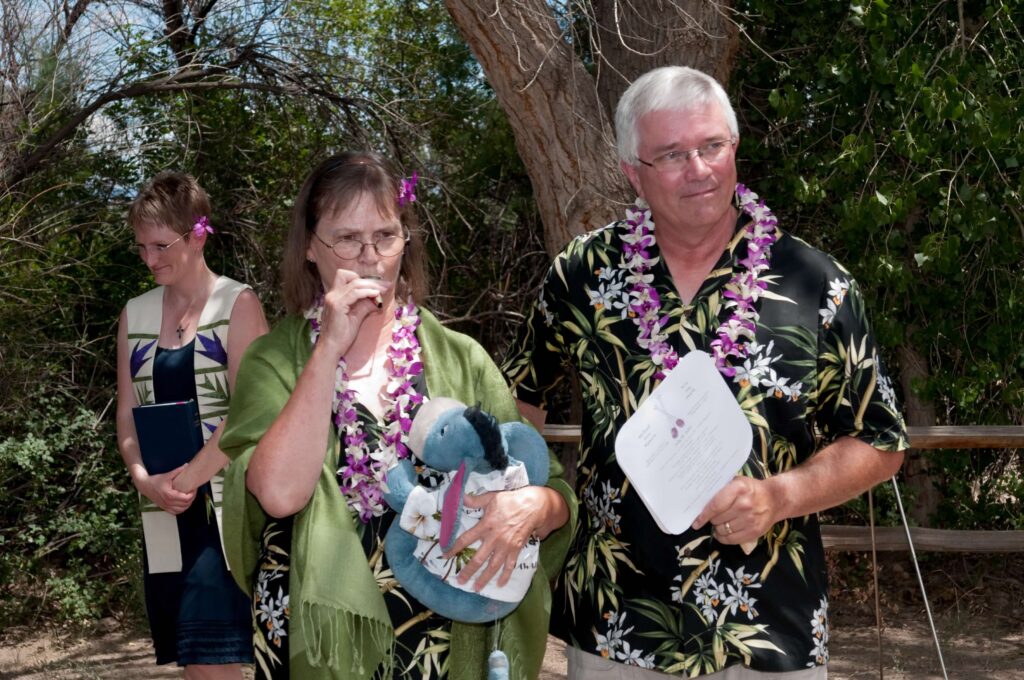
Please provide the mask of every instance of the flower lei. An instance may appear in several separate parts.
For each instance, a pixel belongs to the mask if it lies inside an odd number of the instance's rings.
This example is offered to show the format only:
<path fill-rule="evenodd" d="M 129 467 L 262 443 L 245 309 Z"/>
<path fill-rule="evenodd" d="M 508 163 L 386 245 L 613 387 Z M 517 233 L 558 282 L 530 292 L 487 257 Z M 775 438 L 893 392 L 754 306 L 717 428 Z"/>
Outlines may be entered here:
<path fill-rule="evenodd" d="M 415 303 L 409 302 L 396 308 L 391 341 L 387 349 L 388 380 L 384 400 L 387 406 L 384 416 L 385 427 L 376 451 L 371 452 L 355 408 L 356 392 L 348 387 L 349 379 L 344 358 L 340 358 L 336 370 L 335 389 L 332 402 L 333 420 L 344 446 L 343 457 L 339 469 L 341 491 L 348 505 L 365 524 L 386 511 L 382 495 L 385 474 L 398 460 L 411 457 L 407 444 L 413 406 L 423 401 L 423 396 L 416 392 L 412 382 L 424 370 L 420 358 L 421 349 L 415 333 L 420 321 Z M 323 311 L 322 294 L 305 314 L 311 325 L 311 342 L 315 345 L 320 333 L 320 321 Z"/>
<path fill-rule="evenodd" d="M 712 355 L 719 371 L 727 378 L 735 378 L 736 370 L 730 363 L 729 358 L 745 359 L 748 353 L 747 342 L 753 341 L 759 316 L 756 305 L 768 283 L 758 277 L 770 266 L 770 249 L 778 237 L 776 217 L 758 195 L 742 184 L 737 184 L 736 193 L 740 208 L 753 219 L 744 230 L 743 236 L 747 241 L 747 256 L 737 263 L 742 266 L 724 287 L 725 308 L 734 310 L 716 331 L 716 339 L 711 342 Z M 626 282 L 630 285 L 630 314 L 638 328 L 638 345 L 649 352 L 654 364 L 660 367 L 654 377 L 659 380 L 678 363 L 678 355 L 668 342 L 668 335 L 664 330 L 670 318 L 662 314 L 660 297 L 652 285 L 653 277 L 649 272 L 657 260 L 651 257 L 647 249 L 655 245 L 654 224 L 649 207 L 642 198 L 626 210 L 627 234 L 623 236 L 622 267 L 628 271 Z"/>

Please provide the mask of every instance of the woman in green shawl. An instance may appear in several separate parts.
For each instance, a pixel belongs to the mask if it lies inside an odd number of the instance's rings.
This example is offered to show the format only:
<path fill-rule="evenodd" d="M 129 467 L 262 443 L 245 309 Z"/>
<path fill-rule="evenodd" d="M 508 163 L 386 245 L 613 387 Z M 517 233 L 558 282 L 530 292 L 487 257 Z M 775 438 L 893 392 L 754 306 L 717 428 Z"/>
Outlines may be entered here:
<path fill-rule="evenodd" d="M 233 575 L 252 597 L 257 678 L 299 678 L 442 677 L 477 680 L 486 676 L 486 657 L 496 645 L 508 654 L 513 678 L 535 678 L 543 658 L 550 605 L 549 579 L 562 564 L 576 505 L 554 458 L 549 485 L 484 495 L 476 502 L 485 512 L 472 537 L 481 539 L 474 557 L 460 573 L 478 589 L 495 577 L 499 586 L 509 579 L 520 548 L 534 535 L 542 538 L 541 565 L 524 600 L 513 614 L 490 625 L 461 624 L 436 616 L 405 593 L 388 568 L 382 542 L 395 515 L 382 500 L 380 483 L 388 467 L 408 454 L 406 443 L 410 423 L 423 400 L 443 396 L 482 406 L 500 421 L 518 419 L 517 409 L 501 374 L 482 347 L 466 336 L 445 329 L 421 304 L 425 290 L 423 248 L 413 221 L 414 181 L 403 180 L 377 154 L 348 152 L 326 159 L 306 180 L 295 202 L 283 266 L 284 297 L 289 314 L 270 334 L 255 342 L 242 363 L 221 447 L 234 460 L 225 483 L 225 543 Z"/>

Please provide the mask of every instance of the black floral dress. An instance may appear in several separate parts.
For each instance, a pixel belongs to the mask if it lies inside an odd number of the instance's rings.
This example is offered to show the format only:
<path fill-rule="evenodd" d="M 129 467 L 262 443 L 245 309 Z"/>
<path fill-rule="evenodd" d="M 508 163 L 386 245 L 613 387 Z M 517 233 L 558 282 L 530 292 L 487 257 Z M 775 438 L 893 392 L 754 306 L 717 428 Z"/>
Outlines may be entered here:
<path fill-rule="evenodd" d="M 389 509 L 383 515 L 365 524 L 356 521 L 365 554 L 381 590 L 396 633 L 395 678 L 446 678 L 451 621 L 435 614 L 405 592 L 390 570 L 384 551 L 384 540 L 391 523 L 398 520 L 397 513 Z M 262 545 L 252 602 L 256 679 L 281 680 L 289 678 L 289 556 L 292 544 L 293 516 L 268 522 L 263 532 Z M 356 410 L 367 436 L 366 442 L 373 450 L 384 428 L 361 403 L 356 402 Z M 420 483 L 434 487 L 440 480 L 440 476 L 421 476 Z M 415 386 L 420 393 L 425 392 L 425 382 L 420 378 Z"/>

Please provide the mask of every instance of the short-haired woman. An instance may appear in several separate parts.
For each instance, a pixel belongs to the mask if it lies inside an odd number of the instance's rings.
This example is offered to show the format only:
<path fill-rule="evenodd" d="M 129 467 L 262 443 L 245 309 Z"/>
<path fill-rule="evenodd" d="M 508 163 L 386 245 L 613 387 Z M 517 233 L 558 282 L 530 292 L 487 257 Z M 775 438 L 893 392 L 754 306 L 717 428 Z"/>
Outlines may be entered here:
<path fill-rule="evenodd" d="M 242 354 L 254 339 L 268 330 L 260 302 L 248 286 L 211 272 L 203 256 L 211 228 L 209 197 L 192 176 L 165 170 L 148 182 L 131 205 L 127 218 L 134 235 L 133 247 L 150 271 L 158 286 L 129 301 L 120 315 L 117 356 L 117 433 L 120 452 L 143 501 L 146 605 L 158 664 L 175 662 L 184 668 L 185 680 L 242 678 L 240 663 L 252 663 L 252 637 L 247 599 L 227 572 L 219 526 L 223 469 L 229 459 L 218 449 L 223 423 Z M 133 416 L 135 406 L 191 400 L 197 403 L 204 446 L 189 462 L 162 474 L 150 474 L 143 463 Z"/>

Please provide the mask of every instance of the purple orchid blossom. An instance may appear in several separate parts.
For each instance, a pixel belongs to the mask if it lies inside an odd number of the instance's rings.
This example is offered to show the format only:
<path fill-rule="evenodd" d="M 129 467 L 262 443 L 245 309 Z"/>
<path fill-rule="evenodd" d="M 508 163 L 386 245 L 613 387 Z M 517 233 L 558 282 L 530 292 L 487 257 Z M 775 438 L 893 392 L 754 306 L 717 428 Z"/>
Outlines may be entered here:
<path fill-rule="evenodd" d="M 199 238 L 206 234 L 211 234 L 215 233 L 209 222 L 209 218 L 204 215 L 198 217 L 193 225 L 192 230 L 194 237 Z"/>
<path fill-rule="evenodd" d="M 409 179 L 402 178 L 400 181 L 400 187 L 397 199 L 400 208 L 404 207 L 405 205 L 416 201 L 416 196 L 414 192 L 415 187 L 418 181 L 418 175 L 415 170 Z"/>

